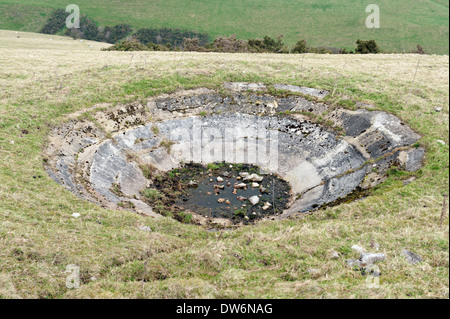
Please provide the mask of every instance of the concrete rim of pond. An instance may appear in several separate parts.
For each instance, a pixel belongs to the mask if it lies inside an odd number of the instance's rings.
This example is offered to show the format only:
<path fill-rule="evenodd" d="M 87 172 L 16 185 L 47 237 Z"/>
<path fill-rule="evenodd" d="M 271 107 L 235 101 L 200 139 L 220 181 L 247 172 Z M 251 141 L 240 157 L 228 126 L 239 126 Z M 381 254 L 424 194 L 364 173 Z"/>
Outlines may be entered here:
<path fill-rule="evenodd" d="M 421 168 L 425 150 L 417 144 L 420 136 L 395 116 L 381 111 L 371 111 L 367 105 L 357 104 L 357 110 L 333 109 L 321 100 L 330 92 L 310 88 L 279 84 L 268 86 L 261 83 L 224 83 L 221 92 L 203 88 L 182 91 L 150 98 L 145 101 L 116 106 L 108 104 L 97 105 L 92 116 L 84 117 L 74 113 L 66 123 L 53 129 L 44 150 L 45 168 L 51 178 L 81 198 L 111 209 L 124 208 L 154 217 L 160 217 L 141 198 L 140 191 L 150 184 L 142 169 L 146 164 L 160 171 L 167 171 L 180 166 L 184 162 L 208 163 L 215 162 L 245 163 L 258 165 L 266 172 L 273 172 L 289 182 L 292 188 L 292 198 L 288 209 L 275 218 L 285 218 L 299 212 L 304 212 L 344 197 L 358 189 L 370 189 L 385 180 L 387 171 L 394 165 L 406 171 L 416 171 Z M 274 89 L 287 93 L 274 96 L 268 93 Z M 223 220 L 212 221 L 224 225 Z"/>

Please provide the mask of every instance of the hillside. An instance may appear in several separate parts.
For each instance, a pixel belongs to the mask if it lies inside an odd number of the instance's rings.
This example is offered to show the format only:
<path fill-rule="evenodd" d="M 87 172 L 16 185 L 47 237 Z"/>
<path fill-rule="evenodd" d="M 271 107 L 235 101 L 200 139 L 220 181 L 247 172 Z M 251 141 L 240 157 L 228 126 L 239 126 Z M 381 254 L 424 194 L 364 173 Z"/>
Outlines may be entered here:
<path fill-rule="evenodd" d="M 372 1 L 340 0 L 323 0 L 319 2 L 312 0 L 196 0 L 192 1 L 162 0 L 98 1 L 81 0 L 77 2 L 81 11 L 103 26 L 129 22 L 135 29 L 146 27 L 171 27 L 209 33 L 210 37 L 234 34 L 243 39 L 255 37 L 284 35 L 286 43 L 290 45 L 301 39 L 306 39 L 309 44 L 315 46 L 331 46 L 352 49 L 356 39 L 375 39 L 384 52 L 410 52 L 420 43 L 427 53 L 449 54 L 449 6 L 446 0 L 418 0 L 414 1 L 400 0 L 394 2 L 387 0 L 377 1 L 381 14 L 381 29 L 366 29 L 365 24 L 366 15 L 365 8 Z M 68 2 L 61 0 L 48 1 L 32 0 L 24 0 L 19 4 L 13 0 L 0 0 L 0 29 L 16 30 L 38 32 L 53 9 L 64 8 Z"/>
<path fill-rule="evenodd" d="M 448 57 L 410 54 L 340 55 L 304 54 L 301 60 L 296 55 L 274 54 L 234 54 L 179 52 L 120 52 L 100 51 L 107 44 L 76 40 L 65 37 L 0 30 L 0 204 L 0 298 L 337 298 L 449 298 L 449 231 L 448 208 L 443 202 L 448 190 L 449 166 L 449 127 Z M 142 103 L 149 97 L 191 88 L 217 88 L 227 81 L 282 83 L 324 89 L 331 92 L 327 101 L 335 106 L 349 98 L 364 103 L 371 109 L 386 111 L 400 118 L 422 137 L 418 142 L 427 149 L 424 167 L 415 173 L 392 170 L 388 179 L 367 197 L 360 200 L 310 212 L 293 219 L 266 221 L 224 232 L 211 231 L 196 225 L 180 223 L 169 217 L 152 218 L 125 210 L 107 209 L 79 198 L 52 180 L 45 170 L 43 150 L 53 129 L 66 121 L 69 115 L 80 121 L 89 121 L 95 112 L 138 101 Z M 378 264 L 381 271 L 381 285 L 377 288 L 367 287 L 367 276 L 349 266 L 345 260 L 359 257 L 353 244 L 386 254 L 386 259 Z M 68 265 L 80 266 L 81 286 L 77 289 L 67 289 L 66 282 Z M 399 252 L 406 248 L 420 255 L 422 262 L 412 266 Z M 335 258 L 328 257 L 333 250 L 338 254 Z"/>

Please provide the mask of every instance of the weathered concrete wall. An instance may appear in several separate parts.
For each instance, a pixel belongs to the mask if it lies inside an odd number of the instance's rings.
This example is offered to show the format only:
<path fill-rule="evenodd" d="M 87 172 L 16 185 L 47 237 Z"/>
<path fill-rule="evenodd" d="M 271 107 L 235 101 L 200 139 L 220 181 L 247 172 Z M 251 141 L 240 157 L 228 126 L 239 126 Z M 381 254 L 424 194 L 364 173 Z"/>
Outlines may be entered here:
<path fill-rule="evenodd" d="M 276 173 L 292 185 L 292 199 L 290 207 L 280 217 L 286 217 L 297 212 L 303 212 L 345 196 L 359 187 L 365 188 L 375 186 L 384 180 L 386 171 L 395 163 L 410 171 L 419 170 L 424 154 L 424 149 L 411 146 L 421 138 L 399 119 L 387 113 L 362 109 L 355 111 L 340 109 L 328 111 L 328 105 L 320 101 L 329 93 L 325 91 L 286 85 L 275 85 L 274 89 L 297 92 L 314 97 L 314 102 L 299 95 L 287 95 L 283 97 L 269 96 L 266 85 L 259 83 L 226 83 L 223 87 L 229 92 L 223 95 L 209 89 L 198 89 L 162 95 L 148 100 L 145 105 L 137 103 L 124 106 L 117 106 L 94 114 L 95 121 L 72 120 L 52 131 L 46 151 L 48 172 L 53 179 L 79 196 L 107 207 L 115 208 L 119 202 L 131 202 L 134 210 L 156 217 L 151 208 L 140 199 L 140 191 L 149 184 L 139 166 L 150 164 L 157 170 L 167 171 L 179 166 L 183 162 L 209 163 L 214 162 L 249 163 L 258 165 L 266 171 Z M 338 134 L 330 128 L 315 123 L 303 114 L 321 115 L 343 129 L 344 134 Z M 289 111 L 289 115 L 279 113 Z"/>

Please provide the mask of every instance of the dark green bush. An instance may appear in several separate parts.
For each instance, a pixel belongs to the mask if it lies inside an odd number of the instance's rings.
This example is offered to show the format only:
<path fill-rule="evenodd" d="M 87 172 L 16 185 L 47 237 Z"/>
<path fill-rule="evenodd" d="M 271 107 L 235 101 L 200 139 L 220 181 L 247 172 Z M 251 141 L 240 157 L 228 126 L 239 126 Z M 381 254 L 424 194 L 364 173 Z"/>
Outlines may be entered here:
<path fill-rule="evenodd" d="M 208 41 L 208 35 L 205 33 L 199 33 L 191 31 L 182 31 L 178 29 L 164 28 L 159 29 L 151 28 L 142 28 L 137 31 L 134 36 L 143 44 L 153 43 L 156 44 L 169 44 L 173 47 L 182 47 L 185 38 L 198 38 L 201 45 L 205 45 Z"/>
<path fill-rule="evenodd" d="M 357 47 L 355 51 L 356 53 L 365 54 L 370 54 L 368 53 L 375 54 L 380 52 L 380 51 L 377 44 L 376 44 L 375 40 L 367 40 L 369 41 L 359 40 L 359 39 L 356 41 Z"/>
<path fill-rule="evenodd" d="M 276 39 L 274 39 L 268 36 L 266 36 L 262 39 L 252 39 L 248 40 L 248 44 L 249 50 L 250 52 L 259 53 L 267 52 L 268 53 L 286 53 L 287 51 L 282 41 L 283 35 L 279 35 Z"/>
<path fill-rule="evenodd" d="M 66 30 L 65 34 L 74 38 L 75 39 L 85 39 L 95 41 L 102 41 L 101 37 L 98 37 L 100 33 L 96 23 L 84 15 L 83 14 L 80 18 L 80 28 L 71 28 Z"/>
<path fill-rule="evenodd" d="M 111 43 L 115 43 L 124 38 L 132 32 L 132 28 L 131 25 L 127 24 L 119 24 L 113 27 L 106 26 L 100 37 L 101 38 L 103 38 L 105 42 Z"/>
<path fill-rule="evenodd" d="M 137 39 L 131 38 L 132 39 L 125 40 L 115 44 L 113 46 L 103 49 L 105 51 L 147 51 L 151 50 L 149 47 L 144 45 L 140 43 Z"/>
<path fill-rule="evenodd" d="M 53 11 L 51 15 L 48 19 L 41 31 L 41 33 L 50 34 L 55 34 L 62 30 L 64 28 L 66 19 L 68 15 L 69 14 L 62 9 L 58 9 Z"/>
<path fill-rule="evenodd" d="M 291 51 L 291 53 L 296 53 L 300 54 L 303 53 L 307 53 L 308 51 L 308 49 L 307 44 L 305 40 L 301 40 L 296 43 Z"/>

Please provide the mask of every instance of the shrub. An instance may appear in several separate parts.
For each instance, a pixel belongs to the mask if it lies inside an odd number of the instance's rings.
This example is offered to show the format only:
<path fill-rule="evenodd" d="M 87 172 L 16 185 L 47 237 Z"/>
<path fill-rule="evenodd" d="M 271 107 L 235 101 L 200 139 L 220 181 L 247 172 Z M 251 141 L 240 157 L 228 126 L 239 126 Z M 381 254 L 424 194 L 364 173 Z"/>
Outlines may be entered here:
<path fill-rule="evenodd" d="M 413 51 L 413 53 L 422 54 L 426 54 L 426 53 L 422 47 L 421 45 L 417 44 L 416 51 Z"/>
<path fill-rule="evenodd" d="M 307 53 L 308 51 L 307 44 L 305 40 L 301 40 L 296 43 L 291 51 L 291 53 L 296 53 L 300 54 L 303 53 Z"/>
<path fill-rule="evenodd" d="M 164 28 L 157 29 L 153 28 L 142 28 L 137 31 L 134 36 L 142 43 L 146 45 L 150 43 L 157 44 L 169 44 L 174 47 L 182 47 L 185 38 L 198 38 L 201 45 L 207 44 L 208 40 L 208 34 L 204 33 L 199 33 L 191 31 L 182 31 L 178 29 Z"/>
<path fill-rule="evenodd" d="M 288 51 L 285 48 L 284 44 L 282 41 L 283 35 L 279 35 L 276 39 L 274 39 L 268 36 L 266 36 L 262 39 L 252 39 L 248 40 L 248 45 L 250 52 L 259 53 L 263 52 L 280 53 L 284 53 Z"/>
<path fill-rule="evenodd" d="M 56 9 L 58 10 L 54 10 L 44 26 L 41 31 L 41 33 L 48 34 L 55 34 L 65 27 L 65 21 L 68 15 L 63 9 Z"/>
<path fill-rule="evenodd" d="M 375 54 L 380 52 L 380 51 L 377 44 L 376 44 L 375 40 L 367 40 L 369 41 L 359 40 L 359 39 L 356 41 L 357 47 L 355 51 L 357 53 L 364 54 L 368 54 L 370 53 Z"/>
<path fill-rule="evenodd" d="M 104 30 L 102 35 L 101 36 L 105 42 L 111 43 L 115 43 L 124 38 L 133 31 L 131 25 L 127 24 L 119 24 L 113 27 L 106 26 Z"/>
<path fill-rule="evenodd" d="M 252 39 L 248 40 L 248 45 L 250 52 L 257 52 L 255 53 L 262 52 L 282 53 L 286 52 L 283 41 L 282 42 L 283 35 L 279 35 L 276 39 L 274 39 L 266 35 L 263 39 Z"/>
<path fill-rule="evenodd" d="M 233 34 L 228 37 L 224 36 L 220 36 L 215 39 L 211 46 L 211 49 L 215 52 L 227 52 L 231 53 L 242 52 L 248 52 L 248 43 L 245 41 L 236 39 L 236 35 Z"/>
<path fill-rule="evenodd" d="M 191 51 L 204 52 L 208 51 L 205 47 L 201 46 L 200 41 L 198 38 L 184 38 L 183 41 L 183 50 L 186 51 Z"/>
<path fill-rule="evenodd" d="M 333 54 L 333 50 L 332 52 L 329 48 L 321 47 L 310 47 L 312 48 L 308 48 L 308 52 L 312 53 L 321 54 Z"/>
<path fill-rule="evenodd" d="M 80 18 L 80 28 L 71 28 L 66 31 L 65 34 L 74 38 L 75 39 L 81 38 L 84 39 L 96 41 L 101 41 L 101 39 L 99 39 L 99 29 L 96 24 L 95 22 L 88 18 L 84 15 L 83 14 Z"/>
<path fill-rule="evenodd" d="M 108 51 L 148 51 L 149 49 L 150 48 L 142 44 L 136 39 L 130 38 L 132 39 L 125 40 L 121 42 L 117 43 L 110 47 L 101 50 Z"/>
<path fill-rule="evenodd" d="M 344 48 L 345 49 L 342 49 L 340 53 L 343 54 L 354 54 L 354 52 L 352 50 L 348 51 L 348 50 Z"/>

